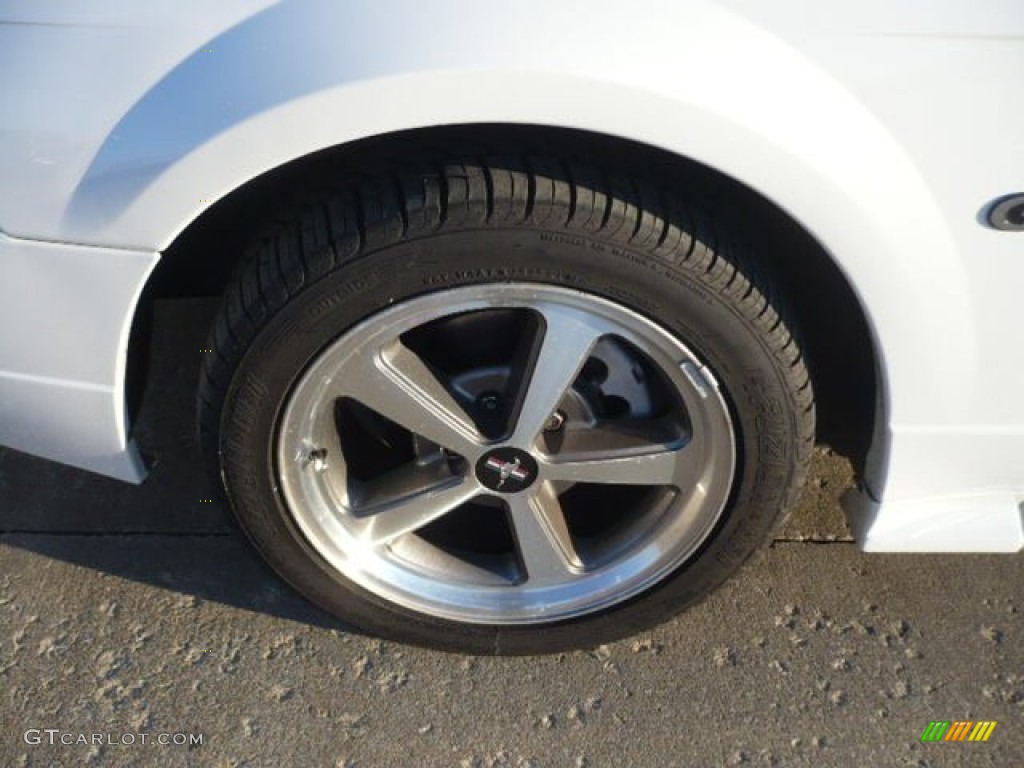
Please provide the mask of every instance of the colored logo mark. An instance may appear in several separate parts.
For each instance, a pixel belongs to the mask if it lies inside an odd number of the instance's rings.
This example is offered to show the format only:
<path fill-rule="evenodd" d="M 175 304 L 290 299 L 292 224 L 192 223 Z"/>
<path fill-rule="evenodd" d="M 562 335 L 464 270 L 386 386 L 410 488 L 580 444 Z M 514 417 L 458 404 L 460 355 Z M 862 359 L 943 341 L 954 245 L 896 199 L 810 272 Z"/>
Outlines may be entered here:
<path fill-rule="evenodd" d="M 975 741 L 979 742 L 988 741 L 998 721 L 931 721 L 919 739 L 923 742 L 954 741 L 960 742 L 965 741 Z"/>

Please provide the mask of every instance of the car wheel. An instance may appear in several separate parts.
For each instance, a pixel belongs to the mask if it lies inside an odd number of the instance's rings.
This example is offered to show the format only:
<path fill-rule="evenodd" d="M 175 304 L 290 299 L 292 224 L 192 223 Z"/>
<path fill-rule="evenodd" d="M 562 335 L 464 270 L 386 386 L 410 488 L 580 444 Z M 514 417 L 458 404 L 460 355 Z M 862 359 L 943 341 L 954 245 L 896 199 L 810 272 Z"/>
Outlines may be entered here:
<path fill-rule="evenodd" d="M 273 568 L 308 598 L 360 630 L 407 642 L 476 653 L 535 653 L 600 644 L 661 622 L 708 594 L 769 538 L 801 486 L 814 432 L 813 396 L 799 349 L 767 284 L 746 266 L 754 260 L 717 236 L 709 219 L 656 185 L 575 163 L 538 158 L 490 158 L 484 162 L 432 162 L 371 174 L 294 206 L 257 238 L 226 293 L 200 383 L 200 435 L 241 525 Z"/>

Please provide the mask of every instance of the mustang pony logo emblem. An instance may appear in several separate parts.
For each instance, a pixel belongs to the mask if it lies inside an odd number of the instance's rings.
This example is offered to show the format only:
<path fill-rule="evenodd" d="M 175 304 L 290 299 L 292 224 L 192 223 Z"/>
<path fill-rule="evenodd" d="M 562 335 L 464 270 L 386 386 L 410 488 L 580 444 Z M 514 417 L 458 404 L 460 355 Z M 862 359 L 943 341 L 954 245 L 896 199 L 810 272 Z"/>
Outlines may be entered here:
<path fill-rule="evenodd" d="M 486 460 L 486 467 L 499 472 L 500 478 L 497 487 L 499 490 L 510 477 L 519 481 L 525 481 L 529 476 L 529 472 L 521 466 L 520 460 L 517 456 L 510 462 L 502 460 L 493 456 Z"/>

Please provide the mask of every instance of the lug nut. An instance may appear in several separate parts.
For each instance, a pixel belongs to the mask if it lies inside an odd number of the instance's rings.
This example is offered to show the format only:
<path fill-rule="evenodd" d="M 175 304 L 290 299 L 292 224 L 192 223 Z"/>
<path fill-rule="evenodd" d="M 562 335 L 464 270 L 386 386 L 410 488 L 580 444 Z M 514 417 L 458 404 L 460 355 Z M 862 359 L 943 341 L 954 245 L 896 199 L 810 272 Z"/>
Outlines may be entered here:
<path fill-rule="evenodd" d="M 478 405 L 485 411 L 493 413 L 499 409 L 501 403 L 499 395 L 495 393 L 485 393 L 478 398 Z"/>
<path fill-rule="evenodd" d="M 562 428 L 566 420 L 566 417 L 564 413 L 560 411 L 555 411 L 548 419 L 544 427 L 544 432 L 552 432 L 557 431 Z"/>

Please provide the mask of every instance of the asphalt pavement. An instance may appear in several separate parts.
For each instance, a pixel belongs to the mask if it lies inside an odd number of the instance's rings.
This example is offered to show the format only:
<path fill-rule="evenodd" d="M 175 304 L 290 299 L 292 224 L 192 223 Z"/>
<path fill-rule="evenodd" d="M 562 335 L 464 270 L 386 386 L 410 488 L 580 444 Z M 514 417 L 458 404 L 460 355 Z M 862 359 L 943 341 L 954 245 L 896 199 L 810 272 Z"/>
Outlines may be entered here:
<path fill-rule="evenodd" d="M 190 404 L 211 303 L 199 301 L 160 304 L 152 362 L 159 385 L 148 391 L 138 429 L 155 469 L 143 486 L 128 486 L 0 448 L 0 766 L 615 766 L 1018 766 L 1024 764 L 1024 655 L 1021 651 L 1024 561 L 1019 555 L 864 555 L 852 545 L 836 500 L 853 479 L 847 459 L 823 445 L 814 452 L 815 472 L 803 503 L 774 546 L 703 603 L 649 633 L 586 651 L 532 658 L 482 658 L 438 653 L 361 636 L 303 601 L 263 566 L 215 500 L 197 458 Z M 996 721 L 988 741 L 922 743 L 919 738 L 931 721 Z"/>

